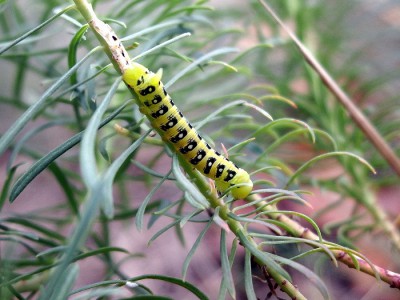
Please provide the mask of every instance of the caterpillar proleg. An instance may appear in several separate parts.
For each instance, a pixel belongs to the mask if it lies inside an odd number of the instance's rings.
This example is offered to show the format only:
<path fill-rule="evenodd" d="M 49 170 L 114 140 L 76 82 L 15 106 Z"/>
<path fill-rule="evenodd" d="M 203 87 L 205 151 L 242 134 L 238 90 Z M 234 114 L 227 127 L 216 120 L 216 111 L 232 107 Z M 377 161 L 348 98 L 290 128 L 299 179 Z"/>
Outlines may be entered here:
<path fill-rule="evenodd" d="M 244 198 L 252 191 L 253 184 L 248 173 L 210 147 L 187 120 L 174 103 L 166 91 L 161 80 L 161 71 L 154 73 L 150 71 L 142 65 L 134 62 L 123 71 L 123 80 L 134 90 L 138 97 L 140 102 L 140 111 L 147 116 L 153 127 L 157 128 L 162 135 L 162 139 L 173 146 L 174 149 L 178 152 L 195 168 L 207 177 L 215 180 L 216 187 L 222 193 L 232 186 L 231 193 L 235 199 Z"/>

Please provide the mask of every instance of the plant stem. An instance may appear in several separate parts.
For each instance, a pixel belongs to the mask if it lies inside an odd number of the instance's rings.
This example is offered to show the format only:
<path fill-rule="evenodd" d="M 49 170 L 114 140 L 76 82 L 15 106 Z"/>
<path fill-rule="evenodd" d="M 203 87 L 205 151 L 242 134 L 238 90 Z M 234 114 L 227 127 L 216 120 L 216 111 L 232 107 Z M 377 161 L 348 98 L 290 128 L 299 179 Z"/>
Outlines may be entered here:
<path fill-rule="evenodd" d="M 98 39 L 103 46 L 114 67 L 122 73 L 129 63 L 130 65 L 130 59 L 122 44 L 116 42 L 115 39 L 117 37 L 111 28 L 98 19 L 90 4 L 85 0 L 74 0 L 75 3 L 78 10 L 88 23 L 95 33 Z M 211 195 L 208 182 L 184 160 L 180 156 L 180 163 L 189 175 L 190 177 L 194 179 L 197 186 L 207 197 L 206 197 L 212 207 L 215 208 L 220 207 L 219 214 L 222 219 L 226 221 L 231 231 L 236 235 L 240 232 L 247 232 L 240 222 L 236 221 L 229 217 L 230 210 L 224 202 L 215 195 Z M 279 273 L 265 266 L 267 269 L 269 274 L 286 294 L 287 294 L 293 299 L 306 299 L 296 288 L 296 287 Z M 256 242 L 252 239 L 248 239 L 256 248 L 257 246 Z"/>
<path fill-rule="evenodd" d="M 112 37 L 117 37 L 111 29 L 97 18 L 90 4 L 85 0 L 74 0 L 77 8 L 94 31 L 101 44 L 104 46 L 105 51 L 109 57 L 115 68 L 121 72 L 126 68 L 125 62 L 130 63 L 130 59 L 122 45 L 118 44 L 118 49 L 116 49 Z M 219 207 L 219 215 L 227 224 L 232 232 L 237 236 L 239 232 L 248 233 L 241 223 L 228 216 L 231 212 L 228 206 L 216 195 L 210 193 L 210 188 L 209 184 L 200 173 L 194 170 L 181 156 L 180 161 L 181 165 L 192 179 L 196 185 L 210 203 L 211 207 L 215 208 Z M 382 280 L 390 284 L 391 287 L 400 288 L 400 274 L 395 273 L 370 264 L 366 261 L 357 257 L 357 261 L 359 264 L 359 269 L 363 272 L 372 275 L 378 273 Z M 298 223 L 282 214 L 274 213 L 270 217 L 281 222 L 286 224 L 291 230 L 292 235 L 315 241 L 318 240 L 318 236 L 310 230 L 303 227 Z M 286 294 L 287 294 L 293 299 L 306 299 L 296 288 L 296 287 L 279 273 L 265 266 L 269 274 Z M 351 256 L 342 250 L 332 250 L 335 256 L 338 260 L 352 268 L 357 268 Z M 262 207 L 263 211 L 267 211 L 271 209 L 266 203 L 262 202 L 255 206 Z M 252 201 L 260 199 L 260 195 L 253 195 L 247 200 Z M 256 248 L 259 245 L 250 237 L 249 240 Z M 125 61 L 122 60 L 120 54 L 122 53 Z M 262 265 L 260 261 L 256 261 Z"/>
<path fill-rule="evenodd" d="M 180 159 L 181 165 L 191 178 L 194 179 L 194 182 L 199 189 L 203 194 L 203 195 L 207 195 L 207 199 L 210 204 L 214 209 L 219 207 L 219 215 L 228 225 L 230 230 L 239 238 L 239 232 L 243 233 L 247 236 L 247 231 L 241 223 L 228 216 L 231 212 L 227 204 L 226 204 L 216 195 L 210 193 L 210 185 L 200 173 L 193 169 L 193 167 L 187 163 L 184 159 Z M 275 281 L 283 291 L 293 299 L 306 299 L 296 287 L 284 277 L 280 274 L 267 266 L 255 257 L 255 261 L 261 266 L 266 267 L 268 273 Z M 258 247 L 258 246 L 254 239 L 249 237 L 248 241 L 254 245 L 254 247 Z"/>
<path fill-rule="evenodd" d="M 279 25 L 283 28 L 293 41 L 300 51 L 300 52 L 304 57 L 306 61 L 318 75 L 320 79 L 346 110 L 357 125 L 392 169 L 400 178 L 400 159 L 370 121 L 354 103 L 351 99 L 340 87 L 328 72 L 317 60 L 309 50 L 283 22 L 271 8 L 262 0 L 258 0 L 261 4 L 273 17 Z"/>
<path fill-rule="evenodd" d="M 372 276 L 379 275 L 380 279 L 389 284 L 390 284 L 390 287 L 400 289 L 400 274 L 387 270 L 375 265 L 369 263 L 365 260 L 359 257 L 356 257 L 357 262 L 354 262 L 351 256 L 344 251 L 340 250 L 331 249 L 332 253 L 333 253 L 337 260 L 345 264 L 351 268 L 358 269 L 363 272 Z M 277 213 L 273 213 L 268 216 L 273 219 L 283 223 L 288 226 L 291 230 L 290 234 L 296 237 L 300 237 L 306 239 L 314 241 L 318 241 L 319 237 L 313 232 L 309 229 L 304 227 L 297 222 L 291 219 L 287 216 L 282 214 Z M 259 202 L 255 205 L 263 211 L 276 210 L 275 207 L 270 206 L 265 203 L 267 202 Z M 252 195 L 246 200 L 251 201 L 256 201 L 262 198 L 258 195 Z"/>

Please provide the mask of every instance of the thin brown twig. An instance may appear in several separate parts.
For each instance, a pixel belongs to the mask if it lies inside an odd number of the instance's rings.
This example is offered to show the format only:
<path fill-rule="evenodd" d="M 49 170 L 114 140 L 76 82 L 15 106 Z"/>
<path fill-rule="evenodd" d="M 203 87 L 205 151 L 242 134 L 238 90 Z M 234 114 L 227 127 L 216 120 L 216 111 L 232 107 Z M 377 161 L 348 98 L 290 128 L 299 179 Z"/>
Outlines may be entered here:
<path fill-rule="evenodd" d="M 400 176 L 400 160 L 373 125 L 370 122 L 366 116 L 356 106 L 349 97 L 340 87 L 309 50 L 283 22 L 277 15 L 263 0 L 258 0 L 276 21 L 287 33 L 297 46 L 307 62 L 315 71 L 317 73 L 324 84 L 346 109 L 350 116 L 385 159 L 395 172 Z M 372 209 L 367 208 L 373 216 L 381 225 L 385 231 L 390 237 L 394 245 L 400 250 L 400 235 L 394 226 L 389 220 L 384 211 L 380 207 L 375 207 Z"/>
<path fill-rule="evenodd" d="M 317 73 L 324 84 L 346 109 L 350 116 L 386 161 L 389 165 L 397 174 L 400 178 L 400 160 L 391 148 L 386 142 L 381 135 L 365 115 L 357 107 L 350 98 L 339 86 L 327 71 L 317 60 L 311 52 L 303 44 L 296 36 L 283 22 L 277 15 L 263 0 L 258 0 L 263 6 L 287 33 L 297 46 L 307 62 L 315 71 Z"/>
<path fill-rule="evenodd" d="M 391 271 L 375 265 L 359 257 L 355 256 L 352 257 L 343 250 L 339 250 L 331 249 L 332 252 L 337 260 L 351 268 L 357 269 L 362 272 L 374 276 L 379 275 L 380 279 L 389 284 L 393 288 L 400 289 L 400 274 Z M 319 241 L 319 237 L 311 230 L 304 227 L 294 220 L 284 214 L 276 213 L 272 213 L 267 215 L 272 219 L 273 219 L 285 224 L 291 230 L 290 234 L 294 236 L 314 241 Z M 264 201 L 258 202 L 261 198 L 258 194 L 248 197 L 247 201 L 258 203 L 255 205 L 264 211 L 275 210 L 275 208 L 270 206 Z M 357 259 L 357 264 L 352 260 Z"/>

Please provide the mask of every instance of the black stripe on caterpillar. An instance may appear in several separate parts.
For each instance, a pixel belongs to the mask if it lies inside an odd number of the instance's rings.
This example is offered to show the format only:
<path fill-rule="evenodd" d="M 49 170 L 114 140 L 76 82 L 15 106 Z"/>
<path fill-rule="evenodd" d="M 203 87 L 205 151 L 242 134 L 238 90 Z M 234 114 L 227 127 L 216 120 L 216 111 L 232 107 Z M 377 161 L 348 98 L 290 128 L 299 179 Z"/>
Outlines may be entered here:
<path fill-rule="evenodd" d="M 132 63 L 130 67 L 126 68 L 123 73 L 123 79 L 135 92 L 138 96 L 141 105 L 139 110 L 147 116 L 151 123 L 162 135 L 163 140 L 171 144 L 175 150 L 181 154 L 190 164 L 204 175 L 214 180 L 217 188 L 221 192 L 223 192 L 232 186 L 231 193 L 235 199 L 244 198 L 252 191 L 253 184 L 248 173 L 244 170 L 238 167 L 228 159 L 210 147 L 186 119 L 176 106 L 166 91 L 161 81 L 161 72 L 154 73 L 150 71 L 144 66 L 137 63 Z"/>

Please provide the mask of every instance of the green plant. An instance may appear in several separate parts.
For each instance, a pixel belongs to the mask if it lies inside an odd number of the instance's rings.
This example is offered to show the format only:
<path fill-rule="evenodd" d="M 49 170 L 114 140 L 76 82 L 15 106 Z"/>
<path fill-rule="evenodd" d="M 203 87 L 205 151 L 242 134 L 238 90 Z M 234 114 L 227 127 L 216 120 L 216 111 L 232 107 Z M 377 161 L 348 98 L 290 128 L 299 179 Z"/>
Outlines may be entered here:
<path fill-rule="evenodd" d="M 186 292 L 183 297 L 209 298 L 190 277 L 191 263 L 199 251 L 212 252 L 205 238 L 214 232 L 218 233 L 221 270 L 218 299 L 227 297 L 256 299 L 256 294 L 280 297 L 284 294 L 297 299 L 306 298 L 302 288 L 312 282 L 326 299 L 330 292 L 321 279 L 306 266 L 308 257 L 329 258 L 335 266 L 340 262 L 369 274 L 399 288 L 398 273 L 389 273 L 373 265 L 365 256 L 344 244 L 328 242 L 313 219 L 295 210 L 278 208 L 287 201 L 308 205 L 303 197 L 309 193 L 300 186 L 314 180 L 305 171 L 315 164 L 335 156 L 343 166 L 343 173 L 352 178 L 337 187 L 328 181 L 316 180 L 317 187 L 330 189 L 364 204 L 372 215 L 376 206 L 363 188 L 368 186 L 372 166 L 348 149 L 360 153 L 363 146 L 347 148 L 344 133 L 348 121 L 339 107 L 329 112 L 322 104 L 309 106 L 303 98 L 297 104 L 310 123 L 288 116 L 296 102 L 285 97 L 291 91 L 283 83 L 276 87 L 264 83 L 273 73 L 260 64 L 282 41 L 266 40 L 260 32 L 249 48 L 242 51 L 225 46 L 239 44 L 244 38 L 240 29 L 219 28 L 220 21 L 237 20 L 240 15 L 236 10 L 215 11 L 203 1 L 116 1 L 109 4 L 102 18 L 100 1 L 93 1 L 94 11 L 86 0 L 74 0 L 75 6 L 67 6 L 51 17 L 57 1 L 38 4 L 39 26 L 32 30 L 14 29 L 13 24 L 28 24 L 25 8 L 9 1 L 3 3 L 3 14 L 14 12 L 1 22 L 7 40 L 0 47 L 0 58 L 16 68 L 10 95 L 1 95 L 2 106 L 15 108 L 21 114 L 0 138 L 0 152 L 7 155 L 7 175 L 1 194 L 2 217 L 0 226 L 3 246 L 0 289 L 2 298 L 23 298 L 39 295 L 39 299 L 63 299 L 77 294 L 82 298 L 110 296 L 165 299 L 152 293 L 165 294 L 163 284 L 182 287 Z M 152 69 L 162 67 L 166 84 L 176 104 L 194 120 L 194 126 L 204 132 L 208 141 L 219 141 L 231 146 L 227 151 L 232 159 L 256 178 L 256 190 L 243 202 L 234 201 L 229 195 L 219 196 L 205 179 L 154 135 L 135 104 L 136 96 L 123 85 L 119 76 L 124 67 L 103 20 L 115 28 L 122 40 L 129 53 L 137 53 L 135 59 Z M 126 247 L 116 246 L 113 237 L 114 228 L 135 223 L 139 232 L 159 225 L 148 242 L 153 243 L 164 234 L 186 245 L 185 230 L 203 225 L 182 264 L 181 277 L 150 273 L 143 270 L 135 277 L 125 267 L 135 257 L 144 261 L 156 258 L 132 254 Z M 43 170 L 49 170 L 60 191 L 51 191 L 50 185 L 42 184 L 56 200 L 35 210 L 17 210 L 15 214 L 7 213 L 7 197 L 15 204 L 40 201 L 37 191 L 24 198 Z M 280 156 L 280 148 L 293 140 L 306 140 L 324 153 L 303 161 L 293 155 L 293 160 Z M 104 275 L 93 283 L 81 284 L 78 279 L 84 261 L 90 259 L 104 267 Z M 53 50 L 48 41 L 55 32 L 49 25 L 64 21 L 74 33 L 72 38 L 58 40 Z M 308 81 L 313 98 L 320 101 L 329 95 L 310 72 L 303 75 Z M 34 142 L 50 136 L 56 141 L 58 135 L 72 136 L 59 142 L 45 155 Z M 31 102 L 26 86 L 37 78 L 49 87 Z M 285 7 L 300 20 L 311 20 L 300 7 Z M 166 265 L 174 254 L 165 251 L 165 239 L 157 254 Z M 296 289 L 293 277 L 296 271 L 305 275 L 307 281 Z M 262 14 L 252 25 L 258 30 L 269 17 Z M 340 120 L 332 130 L 324 122 L 332 118 Z M 259 276 L 265 283 L 259 288 L 252 276 Z M 160 282 L 158 287 L 143 283 L 144 279 Z M 22 159 L 31 160 L 31 165 L 23 171 Z M 304 34 L 312 30 L 306 24 L 300 23 Z M 306 229 L 296 218 L 303 220 L 314 230 Z M 293 66 L 296 55 L 292 52 L 288 64 Z M 361 142 L 358 131 L 352 140 Z M 396 231 L 387 230 L 395 241 Z M 24 132 L 35 121 L 40 124 Z M 244 265 L 235 269 L 241 259 Z M 133 237 L 141 233 L 129 232 Z"/>

